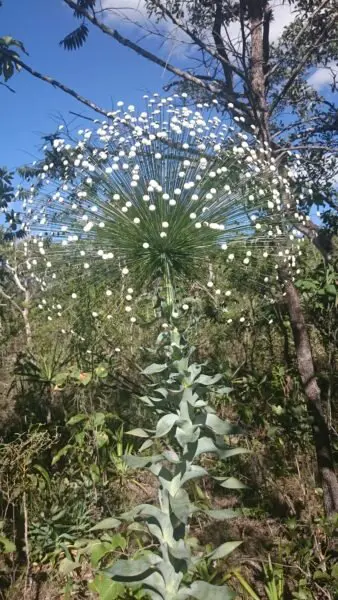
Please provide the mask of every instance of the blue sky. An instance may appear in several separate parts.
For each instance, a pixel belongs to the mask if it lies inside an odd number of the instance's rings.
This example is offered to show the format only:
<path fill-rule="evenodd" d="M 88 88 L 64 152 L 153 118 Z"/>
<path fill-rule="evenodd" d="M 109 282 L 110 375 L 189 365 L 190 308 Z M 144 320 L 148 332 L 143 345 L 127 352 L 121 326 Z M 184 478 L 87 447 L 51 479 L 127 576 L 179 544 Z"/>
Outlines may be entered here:
<path fill-rule="evenodd" d="M 32 67 L 61 81 L 105 108 L 110 109 L 113 104 L 122 99 L 128 103 L 139 104 L 144 93 L 160 91 L 167 77 L 161 68 L 154 65 L 95 30 L 91 29 L 88 41 L 83 48 L 74 52 L 67 52 L 59 46 L 59 41 L 76 26 L 77 21 L 73 19 L 71 11 L 59 0 L 5 0 L 1 10 L 1 35 L 9 35 L 23 42 L 30 56 L 23 58 Z M 16 90 L 14 94 L 0 86 L 0 129 L 1 135 L 0 164 L 12 168 L 33 160 L 37 157 L 42 135 L 54 131 L 60 120 L 58 116 L 60 112 L 68 121 L 72 118 L 68 111 L 74 111 L 93 116 L 95 114 L 62 92 L 22 71 L 10 80 L 10 85 Z"/>
<path fill-rule="evenodd" d="M 60 0 L 3 0 L 3 6 L 0 10 L 1 22 L 0 35 L 9 35 L 23 42 L 30 55 L 23 59 L 35 69 L 59 80 L 108 110 L 119 100 L 138 105 L 142 102 L 142 94 L 155 91 L 160 92 L 168 77 L 164 70 L 117 43 L 97 30 L 90 28 L 90 35 L 84 47 L 74 52 L 67 52 L 59 45 L 59 41 L 76 27 L 77 23 L 68 7 Z M 42 135 L 54 132 L 62 115 L 68 122 L 73 118 L 68 111 L 96 116 L 93 112 L 62 92 L 22 71 L 10 80 L 10 85 L 16 90 L 15 95 L 0 86 L 0 129 L 1 135 L 0 164 L 12 168 L 34 160 L 38 156 Z M 275 41 L 293 18 L 292 11 L 287 3 L 282 5 L 279 0 L 274 0 L 274 20 L 271 27 L 270 38 Z M 327 69 L 318 69 L 312 73 L 309 82 L 322 91 L 331 99 L 329 88 L 330 74 Z M 185 47 L 178 38 L 172 57 L 172 49 L 166 47 L 160 51 L 163 58 L 168 59 L 181 66 L 184 61 Z M 118 5 L 141 9 L 138 15 L 141 25 L 145 14 L 144 0 L 122 0 L 114 3 L 110 0 L 100 0 L 104 6 Z M 133 40 L 141 36 L 139 29 L 131 31 L 129 27 L 117 22 L 119 31 L 126 32 Z M 159 53 L 157 40 L 146 40 L 141 42 L 155 53 Z"/>

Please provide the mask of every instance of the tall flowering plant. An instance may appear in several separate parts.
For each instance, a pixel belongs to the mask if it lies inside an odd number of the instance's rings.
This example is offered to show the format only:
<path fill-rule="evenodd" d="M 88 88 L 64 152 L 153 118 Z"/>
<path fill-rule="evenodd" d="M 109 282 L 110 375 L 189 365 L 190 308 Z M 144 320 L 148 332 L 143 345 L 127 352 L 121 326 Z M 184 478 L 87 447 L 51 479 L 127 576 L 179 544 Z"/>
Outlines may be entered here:
<path fill-rule="evenodd" d="M 125 307 L 132 323 L 137 321 L 136 306 L 140 291 L 160 289 L 173 316 L 179 312 L 176 290 L 181 281 L 200 281 L 213 293 L 217 281 L 210 265 L 215 252 L 224 252 L 226 263 L 235 263 L 248 276 L 252 276 L 251 269 L 253 258 L 259 256 L 276 269 L 280 263 L 292 270 L 296 268 L 296 258 L 302 244 L 294 226 L 305 218 L 301 212 L 292 212 L 289 201 L 296 173 L 291 170 L 280 175 L 267 147 L 256 139 L 254 129 L 251 136 L 244 134 L 223 122 L 210 106 L 203 104 L 194 109 L 187 106 L 186 99 L 178 96 L 163 98 L 155 96 L 146 100 L 146 110 L 137 113 L 134 107 L 119 103 L 110 120 L 98 124 L 92 129 L 81 129 L 75 134 L 66 134 L 61 127 L 45 151 L 44 159 L 30 169 L 29 175 L 34 181 L 25 196 L 26 225 L 31 237 L 24 242 L 26 257 L 24 264 L 47 297 L 50 292 L 55 301 L 51 303 L 45 299 L 42 304 L 51 319 L 61 314 L 57 297 L 61 271 L 69 286 L 69 300 L 75 300 L 86 284 L 102 285 L 108 300 L 116 289 L 121 289 Z"/>

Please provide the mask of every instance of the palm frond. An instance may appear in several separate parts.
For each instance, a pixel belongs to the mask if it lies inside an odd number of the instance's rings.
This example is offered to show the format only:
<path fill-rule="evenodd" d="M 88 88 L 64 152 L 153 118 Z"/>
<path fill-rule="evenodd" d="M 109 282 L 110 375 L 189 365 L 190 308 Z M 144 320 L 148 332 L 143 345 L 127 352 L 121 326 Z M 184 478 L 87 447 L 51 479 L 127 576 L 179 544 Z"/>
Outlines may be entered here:
<path fill-rule="evenodd" d="M 70 33 L 62 40 L 60 41 L 60 45 L 64 47 L 64 49 L 69 51 L 78 49 L 83 46 L 87 39 L 89 31 L 87 26 L 83 22 L 80 26 Z"/>

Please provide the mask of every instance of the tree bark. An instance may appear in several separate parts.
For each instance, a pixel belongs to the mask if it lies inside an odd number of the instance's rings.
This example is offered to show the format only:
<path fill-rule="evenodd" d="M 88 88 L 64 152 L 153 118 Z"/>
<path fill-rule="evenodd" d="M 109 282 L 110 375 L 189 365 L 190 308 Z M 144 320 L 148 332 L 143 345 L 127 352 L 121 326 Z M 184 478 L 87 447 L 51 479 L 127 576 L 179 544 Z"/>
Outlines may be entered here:
<path fill-rule="evenodd" d="M 323 498 L 326 515 L 330 516 L 338 512 L 338 483 L 335 471 L 328 427 L 322 409 L 321 395 L 315 373 L 310 341 L 298 292 L 291 281 L 287 280 L 285 285 L 286 291 L 286 297 L 293 334 L 299 372 L 306 396 L 308 412 L 311 419 L 312 430 L 316 453 L 319 480 L 323 491 Z"/>
<path fill-rule="evenodd" d="M 265 73 L 267 66 L 264 59 L 263 27 L 265 19 L 265 2 L 262 0 L 248 0 L 248 13 L 250 25 L 251 45 L 250 68 L 250 84 L 252 89 L 254 105 L 252 107 L 253 111 L 257 118 L 257 124 L 260 130 L 260 137 L 265 141 L 269 141 L 268 112 L 265 93 L 266 93 L 266 86 Z"/>

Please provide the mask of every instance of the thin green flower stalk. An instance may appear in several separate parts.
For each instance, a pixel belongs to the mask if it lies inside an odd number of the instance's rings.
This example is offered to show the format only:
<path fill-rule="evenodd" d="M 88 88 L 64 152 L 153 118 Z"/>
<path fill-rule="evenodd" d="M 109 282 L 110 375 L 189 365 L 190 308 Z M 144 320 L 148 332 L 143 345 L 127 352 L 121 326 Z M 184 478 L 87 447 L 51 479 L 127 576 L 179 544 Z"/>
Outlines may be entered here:
<path fill-rule="evenodd" d="M 258 256 L 271 263 L 271 278 L 275 278 L 280 262 L 294 273 L 301 244 L 295 226 L 306 218 L 301 212 L 292 213 L 289 201 L 296 175 L 294 169 L 280 175 L 267 147 L 259 143 L 254 132 L 250 136 L 228 127 L 208 105 L 198 105 L 195 111 L 184 104 L 187 98 L 176 96 L 161 99 L 156 95 L 146 98 L 146 110 L 138 113 L 132 105 L 125 109 L 121 102 L 109 120 L 98 124 L 92 129 L 81 129 L 70 138 L 61 127 L 46 148 L 44 159 L 24 173 L 33 181 L 30 189 L 25 191 L 23 205 L 31 237 L 25 241 L 26 255 L 24 264 L 46 298 L 39 303 L 51 319 L 57 318 L 61 310 L 51 307 L 59 305 L 57 292 L 61 276 L 74 286 L 69 295 L 69 301 L 76 300 L 82 288 L 90 283 L 99 287 L 103 282 L 108 301 L 114 290 L 122 289 L 124 308 L 133 323 L 137 321 L 136 304 L 141 292 L 164 288 L 168 305 L 176 304 L 176 286 L 199 280 L 212 294 L 217 281 L 209 276 L 208 266 L 215 252 L 222 252 L 229 266 L 235 262 L 247 278 L 256 277 L 251 267 L 253 259 Z M 271 282 L 267 280 L 262 283 L 268 288 Z M 310 187 L 303 195 L 311 192 Z"/>
<path fill-rule="evenodd" d="M 224 443 L 238 430 L 232 424 L 219 418 L 208 401 L 210 392 L 225 394 L 232 390 L 220 388 L 221 375 L 217 374 L 213 376 L 203 374 L 203 366 L 192 361 L 193 349 L 185 343 L 177 329 L 171 329 L 159 335 L 157 342 L 160 356 L 165 362 L 151 364 L 142 372 L 153 381 L 149 385 L 149 394 L 139 398 L 157 419 L 155 430 L 137 428 L 127 433 L 144 440 L 138 456 L 128 454 L 123 458 L 131 468 L 147 468 L 158 480 L 158 504 L 141 504 L 113 520 L 116 527 L 123 522 L 140 522 L 156 544 L 156 550 L 139 552 L 136 557 L 126 560 L 118 560 L 103 572 L 115 582 L 130 586 L 142 587 L 152 600 L 175 600 L 189 598 L 208 600 L 228 600 L 234 596 L 227 586 L 217 586 L 200 580 L 189 583 L 199 564 L 206 559 L 214 561 L 227 557 L 241 542 L 227 541 L 209 553 L 194 555 L 189 540 L 189 528 L 194 515 L 210 519 L 224 520 L 235 516 L 237 512 L 229 509 L 207 510 L 195 505 L 190 500 L 187 488 L 190 482 L 210 476 L 205 466 L 201 466 L 200 457 L 206 453 L 215 455 L 221 460 L 226 460 L 247 450 Z M 213 477 L 217 484 L 227 489 L 245 487 L 234 477 Z M 157 448 L 161 441 L 162 450 L 150 456 L 149 451 L 156 442 Z M 96 531 L 100 529 L 100 523 L 95 526 Z"/>

